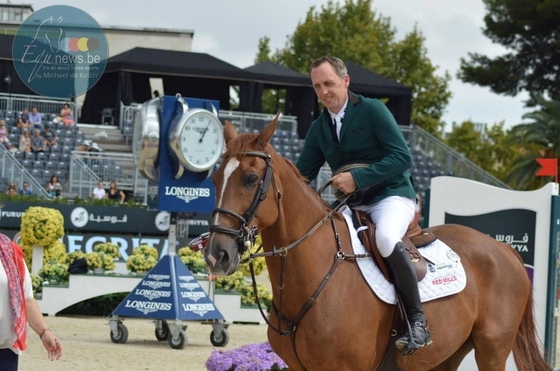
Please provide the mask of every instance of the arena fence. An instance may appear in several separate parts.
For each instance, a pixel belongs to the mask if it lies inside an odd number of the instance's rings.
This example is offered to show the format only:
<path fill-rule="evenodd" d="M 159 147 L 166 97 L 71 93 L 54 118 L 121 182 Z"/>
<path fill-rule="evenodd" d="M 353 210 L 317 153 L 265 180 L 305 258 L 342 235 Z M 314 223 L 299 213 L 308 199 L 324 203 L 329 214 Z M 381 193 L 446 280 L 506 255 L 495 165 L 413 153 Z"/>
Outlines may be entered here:
<path fill-rule="evenodd" d="M 22 188 L 23 182 L 27 182 L 29 184 L 30 188 L 34 195 L 42 196 L 46 198 L 51 198 L 46 190 L 46 184 L 40 184 L 37 180 L 18 160 L 14 158 L 13 154 L 2 145 L 0 145 L 0 191 L 4 192 L 6 189 L 9 182 L 13 182 L 16 184 L 18 191 Z"/>
<path fill-rule="evenodd" d="M 48 115 L 47 120 L 52 120 L 59 114 L 64 104 L 69 104 L 74 113 L 74 117 L 77 117 L 76 107 L 73 101 L 65 99 L 49 98 L 45 98 L 38 96 L 15 94 L 0 92 L 0 116 L 3 118 L 7 117 L 14 118 L 19 117 L 19 113 L 25 108 L 28 108 L 31 113 L 32 107 L 37 107 L 38 112 L 44 115 Z"/>

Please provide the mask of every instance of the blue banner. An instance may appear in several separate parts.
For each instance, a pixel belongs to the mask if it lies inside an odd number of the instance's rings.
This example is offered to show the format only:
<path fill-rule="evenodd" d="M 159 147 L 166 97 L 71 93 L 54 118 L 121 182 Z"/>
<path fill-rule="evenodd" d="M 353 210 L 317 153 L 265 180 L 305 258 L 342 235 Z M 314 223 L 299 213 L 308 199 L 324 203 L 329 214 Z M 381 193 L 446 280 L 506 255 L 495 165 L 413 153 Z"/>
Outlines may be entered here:
<path fill-rule="evenodd" d="M 165 255 L 158 263 L 118 306 L 112 314 L 119 316 L 171 320 L 220 320 L 224 318 L 189 270 L 182 262 L 177 255 Z"/>

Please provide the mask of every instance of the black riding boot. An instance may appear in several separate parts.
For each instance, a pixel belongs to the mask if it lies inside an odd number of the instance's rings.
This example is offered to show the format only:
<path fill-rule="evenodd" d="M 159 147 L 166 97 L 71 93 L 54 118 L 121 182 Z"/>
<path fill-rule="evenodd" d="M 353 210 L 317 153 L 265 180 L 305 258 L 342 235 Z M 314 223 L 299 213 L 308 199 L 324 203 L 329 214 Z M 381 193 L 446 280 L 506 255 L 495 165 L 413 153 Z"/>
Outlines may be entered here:
<path fill-rule="evenodd" d="M 396 340 L 396 347 L 401 350 L 404 350 L 403 354 L 412 354 L 419 348 L 430 344 L 431 340 L 421 302 L 418 287 L 417 277 L 408 255 L 402 243 L 400 242 L 395 245 L 394 250 L 391 255 L 386 258 L 394 283 L 395 287 L 399 294 L 403 303 L 408 319 L 410 326 L 405 332 L 404 336 Z M 408 335 L 412 332 L 412 338 Z"/>

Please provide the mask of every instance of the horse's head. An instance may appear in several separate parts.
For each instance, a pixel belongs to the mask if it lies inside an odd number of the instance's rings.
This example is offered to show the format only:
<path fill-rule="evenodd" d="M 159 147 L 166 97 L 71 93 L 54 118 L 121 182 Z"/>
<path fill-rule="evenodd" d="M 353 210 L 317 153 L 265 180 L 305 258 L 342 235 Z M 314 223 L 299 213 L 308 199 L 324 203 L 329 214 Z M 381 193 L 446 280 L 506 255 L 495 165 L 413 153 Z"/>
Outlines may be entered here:
<path fill-rule="evenodd" d="M 253 243 L 257 230 L 261 230 L 273 224 L 278 217 L 278 209 L 279 195 L 275 193 L 277 187 L 272 168 L 273 159 L 279 156 L 268 143 L 276 128 L 278 116 L 259 134 L 238 134 L 236 129 L 230 122 L 226 121 L 224 131 L 226 149 L 220 166 L 213 176 L 213 180 L 216 190 L 216 206 L 212 213 L 212 223 L 210 227 L 210 237 L 209 242 L 204 251 L 205 259 L 211 272 L 216 275 L 228 275 L 234 273 L 239 266 L 241 254 Z"/>

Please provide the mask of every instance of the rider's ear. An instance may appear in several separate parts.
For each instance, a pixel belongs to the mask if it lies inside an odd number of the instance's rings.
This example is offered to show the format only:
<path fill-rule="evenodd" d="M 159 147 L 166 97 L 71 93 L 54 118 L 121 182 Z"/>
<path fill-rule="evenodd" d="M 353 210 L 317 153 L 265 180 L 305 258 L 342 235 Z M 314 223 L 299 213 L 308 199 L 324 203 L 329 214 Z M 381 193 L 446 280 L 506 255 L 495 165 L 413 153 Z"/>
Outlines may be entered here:
<path fill-rule="evenodd" d="M 235 127 L 230 121 L 226 120 L 225 121 L 224 132 L 224 136 L 226 144 L 231 140 L 233 140 L 238 135 L 237 131 Z"/>

